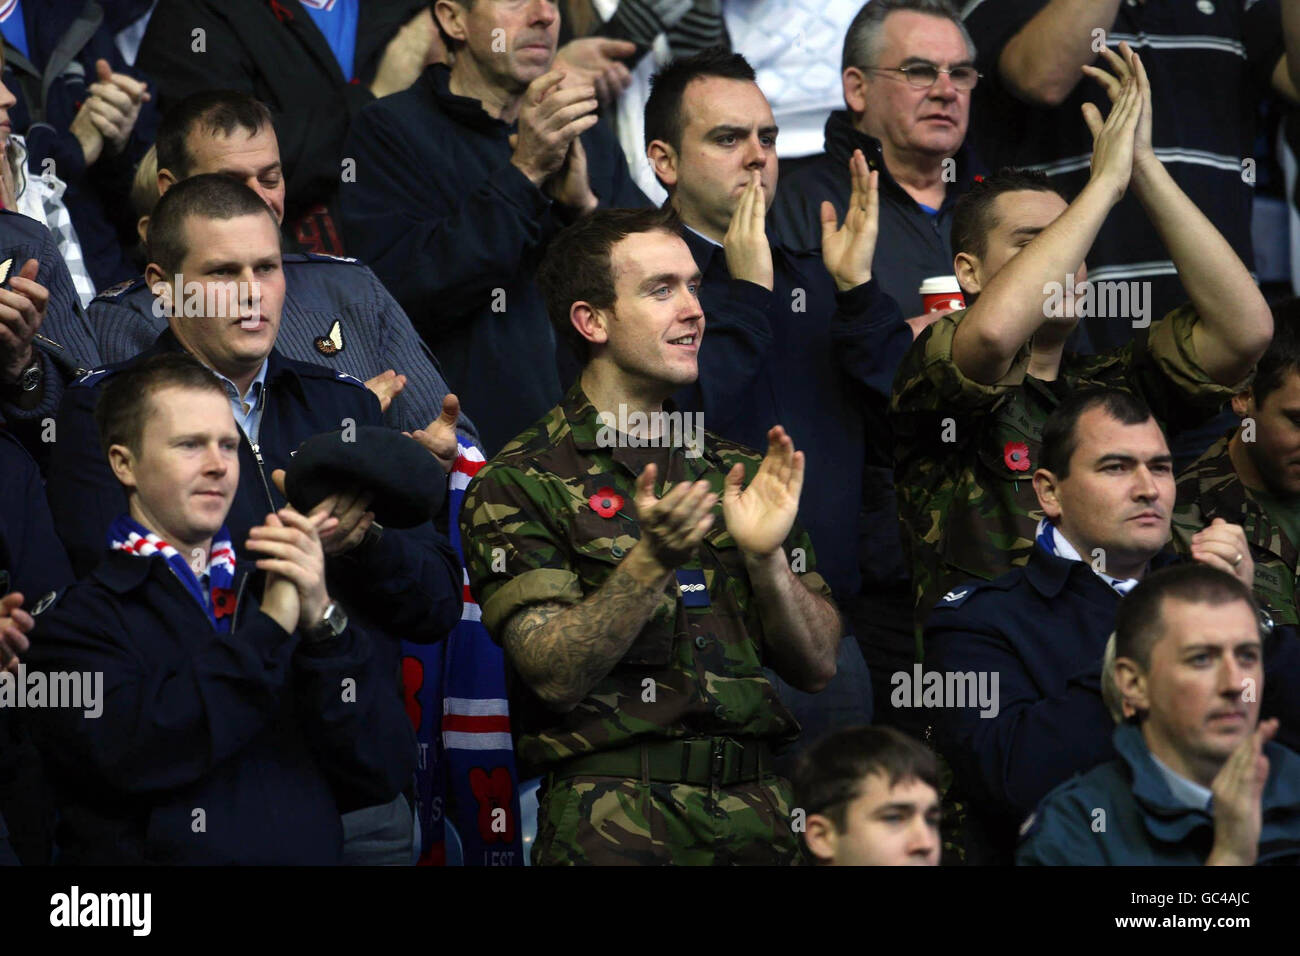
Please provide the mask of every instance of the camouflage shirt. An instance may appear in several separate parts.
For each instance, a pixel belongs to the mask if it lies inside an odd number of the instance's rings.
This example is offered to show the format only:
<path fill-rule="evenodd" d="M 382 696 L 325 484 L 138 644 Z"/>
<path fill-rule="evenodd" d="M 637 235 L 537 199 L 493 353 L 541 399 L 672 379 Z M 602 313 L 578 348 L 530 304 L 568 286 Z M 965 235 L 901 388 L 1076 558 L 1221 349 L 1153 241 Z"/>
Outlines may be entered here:
<path fill-rule="evenodd" d="M 1208 418 L 1242 386 L 1219 386 L 1200 368 L 1191 335 L 1199 316 L 1189 304 L 1153 323 L 1148 333 L 1117 350 L 1095 355 L 1065 355 L 1057 381 L 1043 381 L 1027 375 L 1031 348 L 1026 342 L 1003 379 L 989 386 L 966 378 L 952 360 L 953 336 L 966 311 L 951 312 L 924 331 L 905 356 L 896 375 L 890 413 L 895 439 L 895 463 L 900 515 L 908 533 L 915 584 L 918 633 L 931 607 L 950 589 L 972 578 L 990 580 L 1028 560 L 1041 512 L 1031 480 L 1041 452 L 1042 429 L 1049 415 L 1072 390 L 1100 386 L 1126 388 L 1142 396 L 1164 427 L 1184 428 Z"/>
<path fill-rule="evenodd" d="M 481 470 L 468 487 L 460 521 L 471 588 L 481 606 L 483 623 L 499 643 L 506 623 L 521 608 L 543 602 L 578 603 L 599 589 L 640 537 L 634 502 L 636 477 L 650 461 L 669 482 L 705 480 L 721 495 L 725 475 L 737 462 L 744 463 L 747 482 L 757 473 L 761 455 L 705 432 L 700 455 L 688 457 L 686 448 L 602 447 L 599 418 L 577 384 L 559 406 L 513 440 Z M 529 772 L 545 772 L 570 757 L 662 738 L 725 736 L 781 742 L 793 738 L 799 727 L 763 673 L 764 633 L 740 551 L 726 529 L 719 502 L 714 525 L 696 556 L 665 589 L 658 609 L 621 660 L 570 713 L 551 711 L 510 671 L 511 710 L 518 756 Z M 830 590 L 816 570 L 810 539 L 797 523 L 784 546 L 805 587 L 829 598 Z M 685 597 L 679 582 L 703 581 L 708 601 L 695 591 Z"/>
<path fill-rule="evenodd" d="M 1242 526 L 1255 564 L 1254 593 L 1277 625 L 1300 625 L 1296 599 L 1296 577 L 1300 553 L 1282 526 L 1238 478 L 1228 451 L 1231 433 L 1215 443 L 1179 476 L 1177 502 L 1173 521 L 1174 543 L 1180 554 L 1190 555 L 1191 537 L 1218 517 Z"/>

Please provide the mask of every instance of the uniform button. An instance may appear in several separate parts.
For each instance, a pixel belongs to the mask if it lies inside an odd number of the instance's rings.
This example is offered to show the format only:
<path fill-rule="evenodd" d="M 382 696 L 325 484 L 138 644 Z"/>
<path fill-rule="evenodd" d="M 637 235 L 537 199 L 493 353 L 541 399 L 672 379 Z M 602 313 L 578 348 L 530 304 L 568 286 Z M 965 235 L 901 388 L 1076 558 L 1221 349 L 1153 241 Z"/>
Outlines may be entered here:
<path fill-rule="evenodd" d="M 708 645 L 708 639 L 702 635 L 695 636 L 694 642 L 697 648 L 702 650 Z"/>
<path fill-rule="evenodd" d="M 725 717 L 726 713 L 725 707 L 722 705 L 717 705 L 714 709 L 714 713 L 716 717 L 721 718 Z"/>
<path fill-rule="evenodd" d="M 611 548 L 611 553 L 613 557 L 620 558 L 625 555 L 625 550 L 621 546 L 614 544 Z"/>

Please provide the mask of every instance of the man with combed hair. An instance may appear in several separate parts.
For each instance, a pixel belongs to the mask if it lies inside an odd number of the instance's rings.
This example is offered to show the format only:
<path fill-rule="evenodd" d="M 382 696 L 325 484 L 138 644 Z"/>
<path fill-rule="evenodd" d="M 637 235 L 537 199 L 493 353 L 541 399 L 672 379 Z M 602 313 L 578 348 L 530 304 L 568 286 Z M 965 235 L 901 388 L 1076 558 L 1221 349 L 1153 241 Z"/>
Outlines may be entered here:
<path fill-rule="evenodd" d="M 708 864 L 791 863 L 797 855 L 788 783 L 774 773 L 773 748 L 792 739 L 799 727 L 764 674 L 765 663 L 802 691 L 816 692 L 834 675 L 842 625 L 797 516 L 806 460 L 779 424 L 770 429 L 765 457 L 703 430 L 666 400 L 695 378 L 706 321 L 697 296 L 701 276 L 689 249 L 659 210 L 601 210 L 556 237 L 538 274 L 553 322 L 588 359 L 580 377 L 560 405 L 518 436 L 476 475 L 467 492 L 460 520 L 471 584 L 489 631 L 503 645 L 513 688 L 511 712 L 520 764 L 544 776 L 534 863 Z M 798 548 L 808 560 L 791 565 Z"/>
<path fill-rule="evenodd" d="M 1061 785 L 1042 800 L 1020 843 L 1016 861 L 1023 865 L 1271 865 L 1300 863 L 1300 757 L 1272 741 L 1279 721 L 1259 719 L 1264 670 L 1258 608 L 1246 583 L 1215 568 L 1194 564 L 1159 571 L 1137 586 L 1120 605 L 1116 623 L 1115 680 L 1126 705 L 1136 713 L 1113 732 L 1117 758 Z"/>

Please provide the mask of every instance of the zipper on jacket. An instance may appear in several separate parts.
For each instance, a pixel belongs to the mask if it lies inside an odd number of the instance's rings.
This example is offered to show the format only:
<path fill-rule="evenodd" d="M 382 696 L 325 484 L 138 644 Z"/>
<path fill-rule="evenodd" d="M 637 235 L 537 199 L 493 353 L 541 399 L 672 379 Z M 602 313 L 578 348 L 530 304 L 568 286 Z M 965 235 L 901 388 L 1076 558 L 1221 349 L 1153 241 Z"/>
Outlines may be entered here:
<path fill-rule="evenodd" d="M 235 609 L 232 616 L 231 625 L 231 632 L 232 634 L 237 630 L 240 618 L 240 612 L 243 606 L 243 596 L 246 585 L 251 573 L 246 571 L 241 578 L 237 589 Z"/>

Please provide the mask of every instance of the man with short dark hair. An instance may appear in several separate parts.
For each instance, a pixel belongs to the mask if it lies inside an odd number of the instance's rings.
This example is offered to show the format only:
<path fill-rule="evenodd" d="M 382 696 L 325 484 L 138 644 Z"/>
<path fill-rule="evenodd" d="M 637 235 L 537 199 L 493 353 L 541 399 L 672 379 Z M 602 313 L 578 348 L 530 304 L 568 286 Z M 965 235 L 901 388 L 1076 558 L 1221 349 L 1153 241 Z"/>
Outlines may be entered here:
<path fill-rule="evenodd" d="M 925 278 L 952 275 L 950 236 L 954 203 L 984 169 L 965 142 L 972 92 L 979 78 L 974 65 L 975 50 L 956 9 L 946 0 L 871 0 L 857 14 L 844 37 L 841 67 L 845 109 L 833 112 L 825 124 L 825 152 L 805 162 L 783 182 L 772 209 L 773 232 L 788 246 L 799 249 L 820 247 L 820 202 L 830 201 L 839 217 L 846 213 L 851 192 L 848 163 L 854 149 L 862 149 L 870 168 L 880 171 L 880 230 L 872 266 L 917 333 L 939 314 L 925 310 L 919 290 Z"/>
<path fill-rule="evenodd" d="M 101 683 L 87 709 L 54 706 L 27 711 L 33 734 L 55 788 L 59 813 L 58 862 L 69 864 L 318 864 L 339 862 L 343 843 L 340 812 L 390 800 L 407 785 L 413 741 L 409 723 L 369 637 L 355 625 L 321 627 L 334 606 L 328 590 L 320 535 L 334 529 L 338 520 L 321 512 L 310 518 L 284 507 L 250 530 L 245 548 L 236 548 L 225 521 L 240 481 L 240 436 L 221 380 L 184 353 L 162 353 L 122 370 L 102 390 L 95 417 L 112 472 L 128 493 L 128 511 L 114 519 L 104 562 L 38 616 L 26 665 L 52 682 L 61 674 L 94 674 Z M 253 551 L 264 582 L 247 587 L 253 568 L 237 563 L 240 550 Z M 352 697 L 338 690 L 351 681 Z"/>
<path fill-rule="evenodd" d="M 969 307 L 941 318 L 915 341 L 898 372 L 891 409 L 901 516 L 910 534 L 918 626 L 941 596 L 971 577 L 990 579 L 1030 558 L 1040 515 L 1029 479 L 1040 460 L 1043 423 L 1065 395 L 1082 386 L 1119 386 L 1140 394 L 1171 431 L 1205 421 L 1242 385 L 1269 342 L 1273 325 L 1266 303 L 1241 260 L 1173 180 L 1151 146 L 1150 89 L 1138 57 L 1125 45 L 1121 56 L 1103 53 L 1112 72 L 1093 71 L 1106 82 L 1115 104 L 1105 122 L 1091 105 L 1083 116 L 1095 140 L 1090 183 L 1068 204 L 1041 175 L 1016 171 L 991 177 L 962 196 L 953 220 L 954 266 Z M 1146 286 L 1087 286 L 1084 258 L 1111 209 L 1131 186 L 1183 274 L 1191 303 L 1152 323 Z M 1084 357 L 1066 348 L 1081 314 L 1100 301 L 1116 321 L 1151 325 L 1142 337 L 1119 350 Z"/>
<path fill-rule="evenodd" d="M 268 511 L 284 507 L 283 471 L 303 441 L 319 433 L 382 425 L 379 402 L 359 381 L 341 372 L 285 358 L 274 348 L 285 294 L 278 225 L 268 205 L 245 185 L 209 173 L 179 182 L 161 198 L 151 220 L 148 281 L 169 313 L 169 327 L 150 350 L 134 360 L 89 373 L 67 390 L 60 410 L 50 470 L 49 493 L 57 529 L 79 573 L 94 568 L 107 529 L 123 504 L 122 490 L 96 452 L 91 412 L 103 384 L 148 355 L 188 351 L 219 375 L 239 427 L 240 485 L 228 519 L 237 542 Z M 379 528 L 370 509 L 370 494 L 358 488 L 340 488 L 312 509 L 338 518 L 338 526 L 322 535 L 331 585 L 343 608 L 372 634 L 395 698 L 401 639 L 427 643 L 442 639 L 460 617 L 463 573 L 448 541 L 428 522 L 409 529 Z M 388 806 L 349 820 L 349 859 L 369 826 L 397 828 L 385 859 L 408 860 L 413 823 L 401 793 Z M 448 421 L 444 436 L 455 443 Z"/>
<path fill-rule="evenodd" d="M 991 581 L 972 580 L 952 588 L 932 611 L 925 632 L 925 669 L 948 689 L 967 677 L 992 683 L 992 693 L 974 700 L 971 693 L 929 702 L 912 682 L 934 679 L 902 673 L 894 704 L 933 707 L 936 746 L 953 768 L 952 801 L 966 807 L 962 841 L 967 862 L 1010 862 L 1017 827 L 1049 789 L 1111 757 L 1111 721 L 1100 688 L 1100 665 L 1120 600 L 1154 567 L 1177 559 L 1168 546 L 1174 495 L 1173 461 L 1162 430 L 1142 399 L 1123 389 L 1078 390 L 1061 401 L 1043 429 L 1042 451 L 1031 481 L 1042 513 L 1027 563 Z M 1241 527 L 1218 520 L 1198 533 L 1191 558 L 1250 582 L 1254 569 Z"/>
<path fill-rule="evenodd" d="M 482 608 L 483 623 L 504 648 L 512 687 L 511 713 L 522 771 L 543 774 L 535 863 L 792 863 L 797 854 L 787 782 L 774 773 L 772 746 L 791 740 L 799 727 L 763 673 L 767 663 L 800 689 L 815 693 L 833 676 L 842 626 L 796 517 L 806 461 L 780 425 L 770 429 L 766 457 L 715 436 L 666 401 L 695 377 L 706 320 L 698 299 L 700 273 L 688 248 L 658 210 L 600 210 L 556 237 L 538 273 L 555 324 L 570 324 L 586 343 L 589 359 L 566 399 L 482 468 L 468 487 L 460 521 L 472 588 Z M 798 548 L 809 557 L 795 572 L 789 557 Z"/>
<path fill-rule="evenodd" d="M 933 753 L 915 740 L 887 726 L 838 729 L 803 754 L 794 781 L 796 806 L 805 814 L 805 846 L 817 863 L 844 866 L 867 865 L 939 865 L 941 849 L 939 831 L 940 810 L 938 765 Z"/>
<path fill-rule="evenodd" d="M 282 256 L 287 295 L 276 346 L 289 358 L 343 370 L 364 381 L 380 395 L 387 422 L 410 433 L 425 428 L 440 416 L 449 391 L 434 357 L 398 304 L 365 264 L 323 255 L 290 253 Z M 159 195 L 194 174 L 219 173 L 246 184 L 263 199 L 282 226 L 289 187 L 269 109 L 246 92 L 207 89 L 179 100 L 162 118 L 157 145 L 157 191 Z M 88 320 L 98 348 L 99 364 L 116 364 L 145 351 L 168 325 L 148 281 L 140 277 L 103 290 L 88 309 Z M 474 425 L 462 414 L 460 430 L 471 442 L 478 440 Z M 59 340 L 59 322 L 47 325 L 47 334 Z"/>
<path fill-rule="evenodd" d="M 753 448 L 778 421 L 800 436 L 813 467 L 803 518 L 836 599 L 849 611 L 861 591 L 859 510 L 875 496 L 864 490 L 869 420 L 863 408 L 887 391 L 897 361 L 913 337 L 871 268 L 876 228 L 874 176 L 860 151 L 852 156 L 853 197 L 843 226 L 824 203 L 821 251 L 794 251 L 768 238 L 765 213 L 778 186 L 777 131 L 771 108 L 744 57 L 716 49 L 672 62 L 655 75 L 645 114 L 647 153 L 681 223 L 680 231 L 704 277 L 700 301 L 711 323 L 710 345 L 700 353 L 700 376 L 676 396 L 683 409 L 700 412 L 710 430 Z M 841 644 L 840 671 L 828 690 L 812 700 L 781 688 L 813 740 L 836 726 L 868 723 L 871 718 L 871 684 L 855 640 Z M 897 544 L 881 556 L 896 567 Z"/>
<path fill-rule="evenodd" d="M 551 1 L 437 0 L 432 9 L 453 53 L 453 63 L 429 65 L 410 89 L 367 106 L 354 121 L 344 152 L 357 163 L 355 181 L 342 185 L 341 202 L 349 247 L 367 261 L 392 292 L 441 361 L 452 387 L 474 414 L 488 455 L 558 401 L 573 363 L 557 368 L 556 344 L 533 275 L 548 242 L 558 229 L 600 206 L 645 206 L 648 202 L 632 182 L 620 148 L 598 119 L 595 88 L 554 62 L 561 16 Z"/>
<path fill-rule="evenodd" d="M 1115 679 L 1125 702 L 1136 714 L 1113 732 L 1117 758 L 1059 786 L 1041 801 L 1017 851 L 1017 863 L 1028 865 L 1240 865 L 1300 863 L 1300 756 L 1271 741 L 1279 726 L 1276 719 L 1259 721 L 1263 659 L 1257 606 L 1246 583 L 1217 569 L 1193 564 L 1159 571 L 1138 585 L 1120 605 L 1116 621 Z"/>

